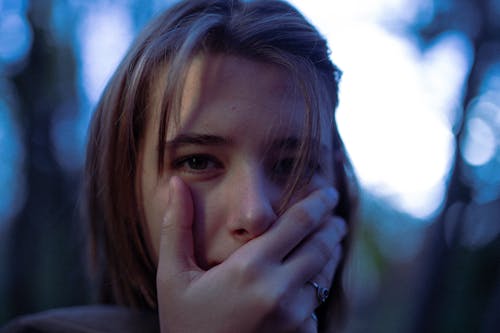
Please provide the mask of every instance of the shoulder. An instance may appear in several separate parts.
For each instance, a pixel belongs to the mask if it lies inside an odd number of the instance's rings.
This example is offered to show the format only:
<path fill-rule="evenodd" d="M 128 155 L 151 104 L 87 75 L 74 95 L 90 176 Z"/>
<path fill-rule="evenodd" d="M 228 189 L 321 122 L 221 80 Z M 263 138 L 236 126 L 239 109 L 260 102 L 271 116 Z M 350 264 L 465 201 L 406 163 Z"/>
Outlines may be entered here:
<path fill-rule="evenodd" d="M 0 333 L 61 333 L 65 332 L 86 333 L 111 333 L 115 332 L 132 333 L 155 333 L 159 332 L 159 325 L 157 315 L 153 312 L 133 309 L 124 307 L 114 306 L 99 305 L 97 306 L 89 306 L 73 307 L 51 310 L 21 317 L 16 319 L 0 329 Z"/>

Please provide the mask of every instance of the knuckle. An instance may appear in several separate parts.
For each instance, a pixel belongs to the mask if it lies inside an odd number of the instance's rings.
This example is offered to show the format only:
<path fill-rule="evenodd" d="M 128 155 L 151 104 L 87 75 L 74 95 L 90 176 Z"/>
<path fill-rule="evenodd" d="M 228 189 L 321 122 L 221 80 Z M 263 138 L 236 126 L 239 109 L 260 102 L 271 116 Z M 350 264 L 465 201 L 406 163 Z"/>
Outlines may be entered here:
<path fill-rule="evenodd" d="M 161 225 L 160 232 L 160 236 L 162 237 L 170 235 L 172 231 L 173 231 L 175 227 L 174 223 L 171 221 L 164 219 Z"/>
<path fill-rule="evenodd" d="M 343 219 L 339 217 L 334 217 L 333 220 L 333 224 L 335 227 L 336 232 L 339 236 L 341 240 L 347 233 L 348 232 L 347 225 L 344 219 Z"/>
<path fill-rule="evenodd" d="M 289 307 L 288 306 L 287 302 L 286 302 L 282 299 L 276 299 L 276 301 L 272 304 L 274 304 L 273 311 L 276 317 L 280 319 L 284 319 L 289 317 L 291 312 Z"/>
<path fill-rule="evenodd" d="M 158 293 L 163 294 L 165 294 L 169 292 L 169 288 L 167 287 L 171 285 L 171 280 L 169 275 L 163 270 L 158 270 L 157 274 L 156 275 L 156 286 Z"/>
<path fill-rule="evenodd" d="M 301 307 L 294 306 L 294 302 L 290 298 L 291 291 L 285 287 L 278 287 L 271 290 L 266 288 L 262 288 L 260 293 L 255 293 L 257 300 L 256 306 L 260 309 L 265 311 L 277 326 L 280 332 L 294 332 L 304 323 L 304 316 L 300 313 L 304 311 L 297 311 L 303 308 Z"/>
<path fill-rule="evenodd" d="M 170 234 L 177 226 L 175 222 L 174 215 L 172 211 L 171 210 L 167 210 L 164 215 L 161 222 L 160 232 L 162 236 L 165 236 Z"/>
<path fill-rule="evenodd" d="M 302 324 L 304 320 L 302 313 L 303 306 L 298 306 L 291 296 L 294 293 L 288 288 L 285 287 L 277 289 L 272 293 L 267 301 L 268 308 L 274 319 L 278 322 L 281 329 L 280 331 L 287 332 L 295 332 Z"/>
<path fill-rule="evenodd" d="M 311 244 L 311 245 L 315 250 L 315 254 L 319 260 L 318 261 L 318 262 L 325 263 L 329 261 L 332 257 L 334 253 L 331 242 L 328 241 L 322 238 L 318 238 L 318 239 Z"/>
<path fill-rule="evenodd" d="M 294 210 L 293 215 L 294 218 L 297 222 L 300 225 L 305 229 L 307 230 L 313 228 L 316 223 L 315 218 L 313 213 L 305 207 L 301 206 L 299 206 Z"/>
<path fill-rule="evenodd" d="M 320 192 L 319 199 L 322 205 L 322 208 L 326 209 L 330 207 L 331 207 L 331 201 L 330 197 L 323 192 Z"/>
<path fill-rule="evenodd" d="M 257 260 L 253 258 L 249 258 L 246 260 L 239 260 L 233 268 L 233 275 L 240 277 L 240 281 L 250 282 L 258 280 L 262 273 L 262 264 Z"/>
<path fill-rule="evenodd" d="M 286 332 L 293 331 L 300 326 L 301 322 L 300 318 L 297 313 L 291 305 L 289 301 L 285 300 L 281 300 L 276 304 L 275 311 L 275 317 L 281 324 L 282 329 Z"/>
<path fill-rule="evenodd" d="M 270 290 L 267 288 L 262 288 L 254 293 L 256 301 L 257 308 L 262 309 L 266 312 L 275 316 L 279 312 L 280 306 L 280 297 L 281 293 L 275 289 Z"/>
<path fill-rule="evenodd" d="M 297 310 L 293 308 L 289 305 L 285 306 L 280 313 L 281 317 L 280 318 L 282 323 L 282 327 L 284 332 L 296 332 L 298 328 L 302 325 L 304 320 L 303 316 L 301 316 Z"/>
<path fill-rule="evenodd" d="M 333 208 L 336 204 L 338 200 L 338 192 L 332 189 L 328 189 L 330 190 L 326 190 L 320 191 L 320 196 L 319 196 L 321 203 L 322 203 L 325 210 L 331 208 Z"/>
<path fill-rule="evenodd" d="M 330 258 L 327 265 L 328 265 L 328 267 L 327 271 L 332 273 L 330 274 L 333 274 L 334 273 L 342 257 L 341 252 L 340 250 L 339 252 L 339 246 L 336 246 L 331 257 Z"/>

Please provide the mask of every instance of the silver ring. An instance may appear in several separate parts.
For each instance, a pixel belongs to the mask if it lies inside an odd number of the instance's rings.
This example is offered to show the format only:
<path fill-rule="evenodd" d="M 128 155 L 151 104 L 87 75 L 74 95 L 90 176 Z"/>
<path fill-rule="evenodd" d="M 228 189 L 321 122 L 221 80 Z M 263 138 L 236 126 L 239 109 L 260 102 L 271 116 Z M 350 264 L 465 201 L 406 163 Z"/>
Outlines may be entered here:
<path fill-rule="evenodd" d="M 327 288 L 321 287 L 315 282 L 313 281 L 308 281 L 308 283 L 312 285 L 314 287 L 316 291 L 316 295 L 320 305 L 325 303 L 329 295 L 329 291 Z"/>
<path fill-rule="evenodd" d="M 317 316 L 314 311 L 311 315 L 312 318 L 317 324 L 318 320 Z"/>

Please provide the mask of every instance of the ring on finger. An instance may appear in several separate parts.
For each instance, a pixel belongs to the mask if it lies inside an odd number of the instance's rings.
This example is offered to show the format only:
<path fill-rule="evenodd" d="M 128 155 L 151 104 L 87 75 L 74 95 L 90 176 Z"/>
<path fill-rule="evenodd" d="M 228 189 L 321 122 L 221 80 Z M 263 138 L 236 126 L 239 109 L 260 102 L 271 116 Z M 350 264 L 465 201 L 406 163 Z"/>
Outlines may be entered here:
<path fill-rule="evenodd" d="M 325 303 L 329 295 L 329 290 L 326 288 L 319 286 L 316 282 L 312 281 L 308 281 L 308 283 L 312 285 L 315 289 L 316 290 L 316 294 L 319 304 L 321 305 Z"/>

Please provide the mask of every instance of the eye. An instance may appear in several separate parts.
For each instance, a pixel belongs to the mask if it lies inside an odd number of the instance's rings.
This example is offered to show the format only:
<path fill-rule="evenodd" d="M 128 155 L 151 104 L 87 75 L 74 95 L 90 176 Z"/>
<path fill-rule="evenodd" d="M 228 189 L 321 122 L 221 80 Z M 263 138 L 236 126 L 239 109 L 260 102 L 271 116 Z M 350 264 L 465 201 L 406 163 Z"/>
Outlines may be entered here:
<path fill-rule="evenodd" d="M 274 178 L 285 179 L 291 175 L 294 167 L 297 162 L 296 158 L 285 158 L 278 161 L 273 165 L 272 169 L 272 173 Z M 303 172 L 306 177 L 314 175 L 322 171 L 321 165 L 316 161 L 311 160 L 307 163 L 306 167 Z"/>
<path fill-rule="evenodd" d="M 180 158 L 174 161 L 173 166 L 176 169 L 185 171 L 190 172 L 201 172 L 216 169 L 222 168 L 222 164 L 214 157 L 209 155 L 199 154 L 194 154 L 196 155 L 191 155 Z"/>
<path fill-rule="evenodd" d="M 314 174 L 319 173 L 323 171 L 321 164 L 316 161 L 310 161 L 308 164 L 308 165 L 307 169 L 310 174 Z"/>
<path fill-rule="evenodd" d="M 295 162 L 295 158 L 285 158 L 280 160 L 274 164 L 272 169 L 273 175 L 280 177 L 284 177 L 290 175 L 293 169 Z"/>

